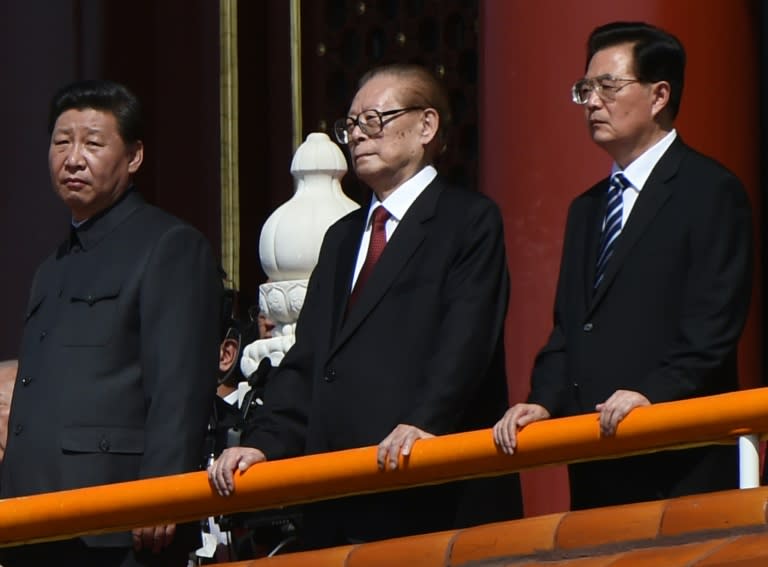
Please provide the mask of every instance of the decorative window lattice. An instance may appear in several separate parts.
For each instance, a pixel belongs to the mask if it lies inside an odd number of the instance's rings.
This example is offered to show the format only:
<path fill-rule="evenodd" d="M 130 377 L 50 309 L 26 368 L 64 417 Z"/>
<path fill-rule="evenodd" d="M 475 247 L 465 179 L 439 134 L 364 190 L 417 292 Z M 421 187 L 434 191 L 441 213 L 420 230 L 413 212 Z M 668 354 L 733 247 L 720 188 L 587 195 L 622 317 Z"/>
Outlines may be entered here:
<path fill-rule="evenodd" d="M 478 77 L 478 0 L 318 0 L 302 3 L 302 95 L 304 136 L 313 131 L 322 131 L 330 134 L 335 120 L 345 115 L 359 79 L 368 70 L 377 65 L 395 62 L 411 62 L 425 65 L 442 78 L 449 93 L 453 117 L 453 124 L 447 149 L 441 158 L 439 169 L 451 182 L 477 189 L 478 141 L 477 91 Z M 345 177 L 345 191 L 354 198 L 360 198 L 363 192 L 352 174 Z"/>

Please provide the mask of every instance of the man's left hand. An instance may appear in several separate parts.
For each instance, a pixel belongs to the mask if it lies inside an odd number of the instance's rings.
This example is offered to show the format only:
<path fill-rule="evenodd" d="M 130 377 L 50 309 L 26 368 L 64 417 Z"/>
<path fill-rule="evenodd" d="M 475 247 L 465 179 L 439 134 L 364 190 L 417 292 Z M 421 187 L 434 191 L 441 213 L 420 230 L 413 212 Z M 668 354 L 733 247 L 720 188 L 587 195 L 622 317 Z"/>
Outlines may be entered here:
<path fill-rule="evenodd" d="M 398 468 L 399 456 L 408 457 L 415 442 L 419 439 L 431 438 L 435 436 L 412 425 L 400 424 L 378 445 L 377 459 L 377 463 L 380 470 L 394 470 Z"/>
<path fill-rule="evenodd" d="M 601 436 L 614 436 L 618 425 L 633 409 L 637 407 L 650 405 L 650 401 L 645 396 L 638 392 L 626 390 L 617 390 L 604 402 L 596 405 L 596 411 L 600 412 L 600 424 Z"/>
<path fill-rule="evenodd" d="M 153 553 L 158 553 L 170 545 L 173 540 L 176 527 L 174 524 L 132 529 L 133 546 L 135 551 L 149 550 Z"/>

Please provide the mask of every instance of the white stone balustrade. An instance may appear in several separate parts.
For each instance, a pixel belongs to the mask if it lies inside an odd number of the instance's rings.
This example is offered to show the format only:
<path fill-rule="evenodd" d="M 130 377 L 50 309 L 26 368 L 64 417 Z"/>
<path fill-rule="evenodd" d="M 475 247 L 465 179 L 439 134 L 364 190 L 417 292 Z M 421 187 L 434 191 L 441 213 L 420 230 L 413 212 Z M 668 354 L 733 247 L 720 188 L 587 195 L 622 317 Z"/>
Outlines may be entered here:
<path fill-rule="evenodd" d="M 264 357 L 269 357 L 273 365 L 277 365 L 294 342 L 295 325 L 304 301 L 308 279 L 316 263 L 325 231 L 336 221 L 359 206 L 342 192 L 340 181 L 347 172 L 346 160 L 340 148 L 323 133 L 311 133 L 295 153 L 290 167 L 296 189 L 293 197 L 274 211 L 262 228 L 259 245 L 260 261 L 270 281 L 261 285 L 259 291 L 259 309 L 276 324 L 271 338 L 257 340 L 245 347 L 240 368 L 245 376 L 250 376 Z"/>

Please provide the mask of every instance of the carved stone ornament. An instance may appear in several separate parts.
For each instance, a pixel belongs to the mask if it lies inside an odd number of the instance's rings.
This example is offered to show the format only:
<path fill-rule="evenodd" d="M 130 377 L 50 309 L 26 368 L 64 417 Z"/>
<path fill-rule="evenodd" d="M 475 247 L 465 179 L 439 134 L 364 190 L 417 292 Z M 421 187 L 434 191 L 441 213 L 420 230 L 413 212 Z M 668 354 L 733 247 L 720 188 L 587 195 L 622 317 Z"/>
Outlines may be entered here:
<path fill-rule="evenodd" d="M 340 182 L 347 171 L 346 159 L 339 147 L 325 133 L 311 133 L 295 153 L 291 166 L 295 187 L 294 196 L 274 211 L 262 228 L 259 245 L 261 265 L 270 280 L 259 288 L 259 305 L 262 312 L 276 324 L 271 338 L 260 339 L 245 347 L 241 363 L 243 374 L 249 377 L 264 357 L 269 357 L 273 365 L 277 365 L 294 342 L 295 325 L 303 305 L 308 279 L 317 262 L 321 244 L 326 231 L 336 221 L 359 206 L 343 193 Z"/>

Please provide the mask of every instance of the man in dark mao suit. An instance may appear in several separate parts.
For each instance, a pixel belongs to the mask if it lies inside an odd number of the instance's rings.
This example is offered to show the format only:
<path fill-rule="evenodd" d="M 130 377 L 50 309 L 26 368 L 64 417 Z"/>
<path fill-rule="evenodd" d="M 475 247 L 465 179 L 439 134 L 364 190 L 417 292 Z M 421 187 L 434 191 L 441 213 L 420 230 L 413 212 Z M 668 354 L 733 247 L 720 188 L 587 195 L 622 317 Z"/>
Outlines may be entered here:
<path fill-rule="evenodd" d="M 682 95 L 685 55 L 679 40 L 659 29 L 642 23 L 612 23 L 596 29 L 589 39 L 586 76 L 573 87 L 574 102 L 583 105 L 591 138 L 614 159 L 611 177 L 622 178 L 623 191 L 616 216 L 623 220 L 612 251 L 600 239 L 609 234 L 613 209 L 609 201 L 610 178 L 601 181 L 573 202 L 568 217 L 555 308 L 554 327 L 548 342 L 536 358 L 528 403 L 515 405 L 494 428 L 495 439 L 507 453 L 515 451 L 517 429 L 536 420 L 598 411 L 602 436 L 613 436 L 622 419 L 638 406 L 737 390 L 737 343 L 745 322 L 750 296 L 752 241 L 750 204 L 740 181 L 722 166 L 685 145 L 672 127 Z M 733 446 L 717 446 L 570 465 L 572 509 L 636 502 L 736 487 L 738 479 L 736 450 Z M 608 257 L 601 270 L 598 258 L 606 248 Z"/>
<path fill-rule="evenodd" d="M 394 469 L 418 439 L 491 426 L 504 412 L 507 395 L 504 365 L 503 328 L 509 288 L 501 219 L 496 205 L 479 194 L 447 187 L 431 164 L 443 146 L 442 134 L 449 117 L 447 99 L 440 84 L 423 68 L 411 65 L 395 65 L 372 70 L 362 80 L 347 117 L 336 123 L 337 140 L 348 146 L 355 174 L 374 191 L 369 204 L 341 219 L 327 231 L 297 327 L 296 342 L 271 380 L 265 396 L 268 411 L 243 438 L 244 447 L 227 450 L 210 470 L 210 478 L 222 495 L 233 492 L 233 471 L 267 459 L 377 445 L 379 468 Z M 308 547 L 377 540 L 520 515 L 519 483 L 516 475 L 496 481 L 470 482 L 343 499 L 308 508 L 305 531 Z M 368 279 L 361 284 L 369 252 L 386 232 L 386 244 Z M 387 212 L 384 221 L 376 221 L 380 207 Z"/>
<path fill-rule="evenodd" d="M 0 479 L 0 496 L 7 498 L 193 471 L 199 467 L 207 421 L 216 389 L 220 281 L 210 246 L 198 231 L 145 202 L 130 184 L 143 159 L 140 109 L 136 98 L 124 86 L 104 81 L 87 81 L 69 85 L 56 94 L 51 105 L 49 165 L 54 189 L 73 214 L 68 238 L 40 265 L 33 281 L 23 334 L 18 374 L 10 414 L 8 441 Z M 186 565 L 189 549 L 196 544 L 191 526 L 164 525 L 123 532 L 3 550 L 0 559 L 5 567 L 16 565 Z"/>

